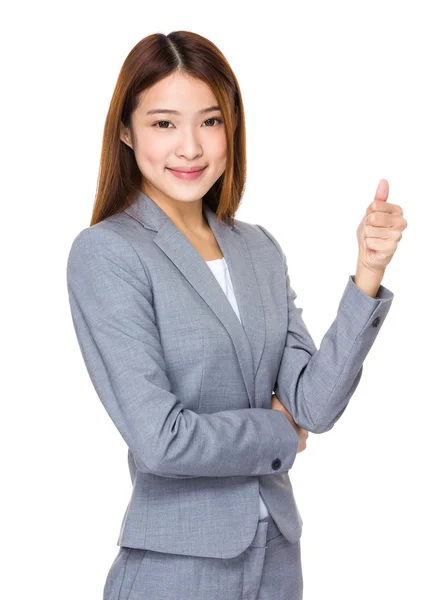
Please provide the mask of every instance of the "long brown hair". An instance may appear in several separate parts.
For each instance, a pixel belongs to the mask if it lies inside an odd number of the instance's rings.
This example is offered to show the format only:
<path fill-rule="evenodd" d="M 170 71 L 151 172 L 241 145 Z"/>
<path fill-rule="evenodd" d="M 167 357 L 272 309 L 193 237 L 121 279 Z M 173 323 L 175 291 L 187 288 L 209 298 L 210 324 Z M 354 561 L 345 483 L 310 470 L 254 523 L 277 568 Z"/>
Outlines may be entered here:
<path fill-rule="evenodd" d="M 204 37 L 189 31 L 175 31 L 167 35 L 156 33 L 143 38 L 131 51 L 125 60 L 119 73 L 105 122 L 96 195 L 90 226 L 97 223 L 129 206 L 136 198 L 140 191 L 142 176 L 135 159 L 133 150 L 120 139 L 120 120 L 126 128 L 131 126 L 131 115 L 138 105 L 142 92 L 172 73 L 177 72 L 199 79 L 209 86 L 221 107 L 227 140 L 227 161 L 225 171 L 204 196 L 203 201 L 216 213 L 217 219 L 231 225 L 243 194 L 246 181 L 246 141 L 244 112 L 240 89 L 236 77 L 223 54 L 213 43 Z"/>

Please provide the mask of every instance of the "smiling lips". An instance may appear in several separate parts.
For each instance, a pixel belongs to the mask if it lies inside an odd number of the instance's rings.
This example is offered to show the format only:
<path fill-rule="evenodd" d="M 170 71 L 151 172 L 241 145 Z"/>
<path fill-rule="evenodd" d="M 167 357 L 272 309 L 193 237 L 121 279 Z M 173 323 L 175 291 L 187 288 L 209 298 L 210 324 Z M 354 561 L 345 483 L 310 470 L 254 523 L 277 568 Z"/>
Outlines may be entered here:
<path fill-rule="evenodd" d="M 186 171 L 167 168 L 173 175 L 180 179 L 185 180 L 194 180 L 199 178 L 206 168 L 206 167 L 201 168 L 193 167 L 194 170 L 188 170 Z"/>
<path fill-rule="evenodd" d="M 205 168 L 205 166 L 201 167 L 203 166 L 196 165 L 198 166 L 173 167 L 168 169 L 183 172 L 193 172 L 201 170 Z"/>

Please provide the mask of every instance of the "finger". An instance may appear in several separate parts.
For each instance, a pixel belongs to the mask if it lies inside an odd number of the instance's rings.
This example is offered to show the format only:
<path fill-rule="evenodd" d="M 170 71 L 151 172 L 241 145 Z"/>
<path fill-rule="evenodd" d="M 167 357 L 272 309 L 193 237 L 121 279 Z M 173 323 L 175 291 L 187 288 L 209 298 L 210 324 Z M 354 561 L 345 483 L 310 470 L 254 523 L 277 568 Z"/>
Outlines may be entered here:
<path fill-rule="evenodd" d="M 388 227 L 378 227 L 370 225 L 365 226 L 365 238 L 395 239 L 399 234 L 398 230 L 392 229 Z"/>
<path fill-rule="evenodd" d="M 378 201 L 374 200 L 368 207 L 366 213 L 367 215 L 373 212 L 383 212 L 391 214 L 396 214 L 402 217 L 403 213 L 402 208 L 398 205 L 387 202 Z"/>
<path fill-rule="evenodd" d="M 381 202 L 386 202 L 389 192 L 389 185 L 387 180 L 385 179 L 381 179 L 376 190 L 375 199 L 373 200 L 383 201 Z"/>
<path fill-rule="evenodd" d="M 386 213 L 382 211 L 374 211 L 374 212 L 367 214 L 365 218 L 365 225 L 371 225 L 377 227 L 381 227 L 394 228 L 400 225 L 402 221 L 401 217 L 399 215 Z"/>
<path fill-rule="evenodd" d="M 376 251 L 383 252 L 390 254 L 394 253 L 397 246 L 397 241 L 393 239 L 386 239 L 370 237 L 366 237 L 365 240 L 365 244 L 366 248 Z"/>

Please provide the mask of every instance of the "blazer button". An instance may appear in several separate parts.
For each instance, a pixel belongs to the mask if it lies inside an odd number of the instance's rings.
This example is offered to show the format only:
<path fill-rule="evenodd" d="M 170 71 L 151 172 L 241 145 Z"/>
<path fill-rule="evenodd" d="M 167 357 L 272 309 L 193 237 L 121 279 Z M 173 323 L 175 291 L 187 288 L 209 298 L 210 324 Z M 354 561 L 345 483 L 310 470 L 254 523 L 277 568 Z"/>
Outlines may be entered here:
<path fill-rule="evenodd" d="M 379 325 L 380 321 L 380 317 L 376 317 L 372 323 L 373 328 L 374 327 L 377 327 Z"/>
<path fill-rule="evenodd" d="M 281 466 L 281 460 L 278 458 L 274 460 L 271 465 L 274 470 L 278 470 Z"/>

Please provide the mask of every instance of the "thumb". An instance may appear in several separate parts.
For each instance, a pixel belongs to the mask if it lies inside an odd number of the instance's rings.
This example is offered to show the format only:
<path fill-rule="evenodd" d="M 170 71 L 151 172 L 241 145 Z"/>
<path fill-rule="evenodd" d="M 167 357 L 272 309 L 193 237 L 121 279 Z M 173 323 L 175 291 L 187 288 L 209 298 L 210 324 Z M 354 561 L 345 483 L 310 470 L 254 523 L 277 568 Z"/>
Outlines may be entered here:
<path fill-rule="evenodd" d="M 381 179 L 376 190 L 376 192 L 374 200 L 383 201 L 387 201 L 389 190 L 389 185 L 386 179 Z"/>

